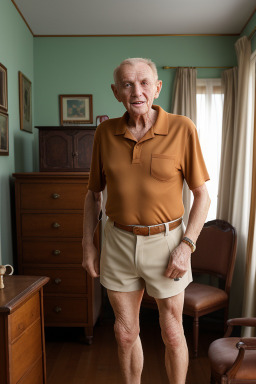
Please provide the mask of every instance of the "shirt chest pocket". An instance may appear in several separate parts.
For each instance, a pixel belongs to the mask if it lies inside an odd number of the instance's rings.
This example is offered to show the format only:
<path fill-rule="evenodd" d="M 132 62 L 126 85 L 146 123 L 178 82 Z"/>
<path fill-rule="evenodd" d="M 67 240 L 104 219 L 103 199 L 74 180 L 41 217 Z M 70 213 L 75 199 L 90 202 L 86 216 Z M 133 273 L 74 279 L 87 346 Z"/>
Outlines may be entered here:
<path fill-rule="evenodd" d="M 175 156 L 170 156 L 159 154 L 152 154 L 151 163 L 151 176 L 160 181 L 168 181 L 177 174 L 177 170 L 175 166 Z"/>

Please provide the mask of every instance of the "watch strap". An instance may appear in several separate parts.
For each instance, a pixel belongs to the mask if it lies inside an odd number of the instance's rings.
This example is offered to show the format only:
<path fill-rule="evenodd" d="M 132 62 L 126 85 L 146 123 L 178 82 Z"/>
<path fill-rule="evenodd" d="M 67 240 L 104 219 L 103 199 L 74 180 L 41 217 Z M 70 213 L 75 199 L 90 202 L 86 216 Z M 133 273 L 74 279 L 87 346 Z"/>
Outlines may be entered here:
<path fill-rule="evenodd" d="M 182 240 L 182 242 L 186 243 L 191 249 L 191 253 L 193 253 L 196 249 L 196 245 L 190 238 L 186 237 L 185 236 Z"/>

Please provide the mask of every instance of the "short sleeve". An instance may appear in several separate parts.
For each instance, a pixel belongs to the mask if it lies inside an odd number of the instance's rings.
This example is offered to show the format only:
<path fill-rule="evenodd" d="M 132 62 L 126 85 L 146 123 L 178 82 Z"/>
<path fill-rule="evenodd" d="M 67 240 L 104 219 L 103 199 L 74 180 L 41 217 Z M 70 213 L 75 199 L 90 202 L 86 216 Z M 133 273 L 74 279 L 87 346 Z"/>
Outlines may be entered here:
<path fill-rule="evenodd" d="M 103 170 L 102 157 L 100 141 L 100 131 L 96 130 L 94 139 L 93 148 L 92 158 L 90 170 L 88 189 L 94 192 L 99 192 L 104 190 L 106 183 L 105 176 Z"/>
<path fill-rule="evenodd" d="M 192 122 L 189 130 L 187 140 L 185 144 L 184 153 L 184 158 L 182 168 L 185 180 L 186 180 L 189 187 L 192 190 L 204 184 L 204 182 L 210 179 L 204 160 L 196 128 Z"/>

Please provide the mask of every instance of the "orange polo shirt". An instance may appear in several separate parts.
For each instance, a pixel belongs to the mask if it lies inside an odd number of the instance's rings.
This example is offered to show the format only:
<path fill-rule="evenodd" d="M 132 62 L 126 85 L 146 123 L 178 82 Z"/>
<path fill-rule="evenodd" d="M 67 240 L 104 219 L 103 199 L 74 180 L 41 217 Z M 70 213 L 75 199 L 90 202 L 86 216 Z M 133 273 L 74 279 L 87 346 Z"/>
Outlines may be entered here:
<path fill-rule="evenodd" d="M 106 120 L 97 127 L 95 135 L 88 190 L 96 192 L 102 191 L 107 184 L 106 214 L 113 221 L 127 225 L 137 224 L 142 225 L 154 225 L 173 220 L 184 215 L 184 208 L 182 198 L 183 180 L 185 178 L 191 190 L 203 185 L 205 181 L 210 179 L 204 162 L 195 126 L 189 118 L 183 116 L 166 113 L 160 106 L 152 106 L 159 113 L 156 122 L 152 128 L 138 142 L 130 132 L 127 125 L 128 117 L 127 112 L 120 118 Z"/>

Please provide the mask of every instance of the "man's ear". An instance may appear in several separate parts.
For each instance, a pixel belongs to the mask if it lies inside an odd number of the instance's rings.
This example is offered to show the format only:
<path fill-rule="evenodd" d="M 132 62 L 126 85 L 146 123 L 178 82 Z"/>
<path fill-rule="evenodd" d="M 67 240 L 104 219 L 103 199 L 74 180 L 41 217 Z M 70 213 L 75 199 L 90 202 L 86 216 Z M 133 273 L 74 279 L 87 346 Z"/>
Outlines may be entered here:
<path fill-rule="evenodd" d="M 155 94 L 154 99 L 157 99 L 158 98 L 162 88 L 162 80 L 158 80 L 157 83 L 157 89 Z"/>
<path fill-rule="evenodd" d="M 115 84 L 111 84 L 111 88 L 116 99 L 120 102 L 121 102 L 120 96 L 119 95 L 118 90 Z"/>

